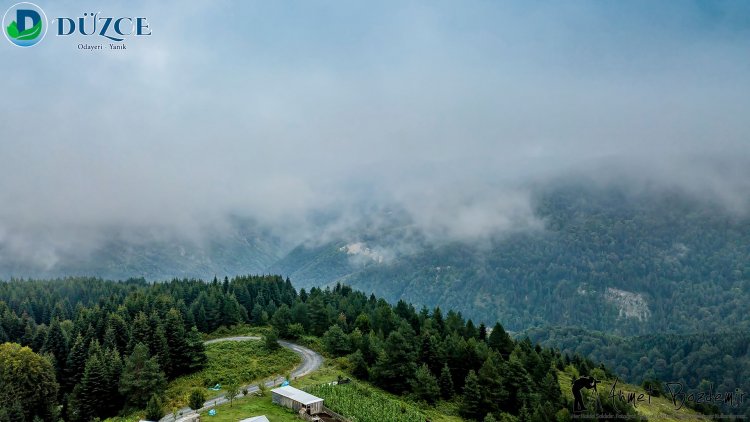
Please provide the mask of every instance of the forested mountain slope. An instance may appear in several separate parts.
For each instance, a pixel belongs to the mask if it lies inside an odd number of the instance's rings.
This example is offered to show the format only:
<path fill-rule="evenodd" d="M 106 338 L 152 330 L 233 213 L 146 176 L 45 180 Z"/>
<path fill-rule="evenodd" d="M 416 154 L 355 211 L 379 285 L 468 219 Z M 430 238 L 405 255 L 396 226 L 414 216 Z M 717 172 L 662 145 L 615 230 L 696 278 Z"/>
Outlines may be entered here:
<path fill-rule="evenodd" d="M 9 261 L 0 244 L 0 274 L 1 278 L 89 275 L 118 279 L 140 276 L 152 281 L 172 276 L 209 278 L 238 273 L 278 273 L 291 278 L 297 288 L 330 285 L 341 282 L 394 302 L 403 299 L 418 305 L 450 307 L 477 321 L 501 321 L 512 331 L 551 324 L 576 326 L 624 335 L 658 332 L 679 333 L 721 329 L 726 326 L 748 327 L 746 307 L 750 300 L 750 218 L 747 214 L 727 212 L 724 208 L 677 191 L 655 190 L 633 191 L 624 187 L 593 187 L 582 182 L 535 189 L 532 203 L 533 217 L 540 223 L 534 228 L 507 231 L 472 240 L 435 236 L 424 231 L 407 213 L 396 210 L 373 212 L 344 230 L 312 236 L 304 241 L 283 240 L 271 230 L 233 219 L 233 229 L 216 233 L 200 243 L 154 237 L 135 242 L 117 236 L 86 256 L 62 257 L 45 269 L 33 268 Z"/>
<path fill-rule="evenodd" d="M 391 301 L 402 299 L 419 304 L 444 306 L 457 309 L 478 320 L 501 320 L 511 331 L 550 324 L 573 325 L 619 334 L 641 334 L 655 332 L 689 332 L 719 329 L 727 326 L 748 327 L 746 308 L 750 300 L 750 218 L 728 213 L 720 207 L 698 201 L 677 192 L 652 192 L 630 193 L 623 189 L 602 189 L 565 186 L 540 191 L 535 198 L 535 210 L 545 229 L 506 234 L 485 242 L 427 242 L 410 236 L 402 241 L 411 243 L 408 249 L 391 238 L 382 241 L 368 233 L 368 241 L 356 236 L 313 248 L 299 247 L 274 267 L 278 272 L 294 274 L 297 283 L 304 286 L 330 281 L 341 281 L 366 291 L 373 291 Z M 377 251 L 406 251 L 379 262 Z"/>

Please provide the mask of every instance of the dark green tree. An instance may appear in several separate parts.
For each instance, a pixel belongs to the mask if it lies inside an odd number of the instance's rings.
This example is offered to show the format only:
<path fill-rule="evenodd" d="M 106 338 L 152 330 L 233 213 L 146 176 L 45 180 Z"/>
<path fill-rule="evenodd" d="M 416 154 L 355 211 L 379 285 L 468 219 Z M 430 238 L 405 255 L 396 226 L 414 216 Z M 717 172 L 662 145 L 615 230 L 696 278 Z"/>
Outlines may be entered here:
<path fill-rule="evenodd" d="M 8 405 L 7 412 L 9 419 L 15 421 L 20 419 L 30 421 L 37 417 L 44 421 L 57 421 L 56 406 L 56 399 L 59 387 L 55 379 L 54 367 L 49 360 L 35 353 L 28 347 L 23 347 L 15 343 L 0 344 L 0 409 Z"/>
<path fill-rule="evenodd" d="M 192 360 L 183 318 L 177 309 L 173 308 L 167 312 L 164 322 L 164 333 L 169 355 L 170 366 L 167 375 L 170 377 L 175 377 L 190 372 Z"/>
<path fill-rule="evenodd" d="M 478 339 L 481 341 L 485 341 L 487 338 L 487 328 L 484 323 L 481 323 L 479 327 L 478 334 Z"/>
<path fill-rule="evenodd" d="M 364 360 L 362 352 L 358 349 L 348 357 L 350 365 L 350 369 L 353 375 L 358 378 L 366 381 L 369 377 L 369 369 L 366 361 Z"/>
<path fill-rule="evenodd" d="M 442 398 L 447 400 L 451 398 L 454 394 L 454 385 L 451 374 L 450 369 L 446 363 L 442 368 L 439 380 L 440 392 Z"/>
<path fill-rule="evenodd" d="M 349 338 L 339 325 L 335 324 L 328 329 L 323 336 L 322 340 L 327 352 L 336 357 L 347 355 L 351 350 L 351 344 Z"/>
<path fill-rule="evenodd" d="M 418 367 L 411 382 L 411 387 L 412 393 L 416 399 L 431 404 L 435 403 L 440 398 L 440 389 L 437 381 L 430 371 L 426 364 L 421 365 L 423 366 Z"/>
<path fill-rule="evenodd" d="M 498 321 L 495 325 L 490 334 L 487 342 L 489 347 L 497 351 L 507 358 L 512 353 L 515 346 L 514 342 Z"/>
<path fill-rule="evenodd" d="M 132 352 L 136 344 L 141 343 L 145 345 L 150 345 L 152 336 L 152 332 L 149 320 L 145 313 L 141 311 L 136 316 L 132 322 L 131 327 L 131 334 L 127 349 L 128 353 Z"/>
<path fill-rule="evenodd" d="M 198 389 L 193 389 L 189 397 L 188 406 L 193 410 L 197 410 L 203 407 L 203 405 L 206 401 L 206 397 L 202 390 Z"/>
<path fill-rule="evenodd" d="M 470 370 L 464 383 L 464 391 L 459 410 L 462 416 L 472 419 L 479 420 L 488 412 L 483 411 L 482 398 L 482 392 L 477 375 L 473 370 Z"/>
<path fill-rule="evenodd" d="M 508 392 L 505 387 L 505 376 L 506 368 L 501 356 L 496 352 L 491 352 L 481 367 L 478 373 L 478 379 L 481 386 L 481 398 L 483 406 L 487 412 L 494 413 L 499 412 L 503 404 L 507 402 L 508 398 Z"/>
<path fill-rule="evenodd" d="M 281 338 L 289 338 L 289 327 L 293 322 L 292 314 L 289 308 L 286 304 L 282 304 L 277 310 L 274 314 L 271 320 L 271 325 L 278 331 Z"/>
<path fill-rule="evenodd" d="M 103 418 L 111 415 L 107 414 L 108 408 L 108 402 L 109 398 L 107 394 L 110 382 L 106 366 L 102 359 L 101 353 L 96 352 L 90 355 L 86 362 L 84 373 L 80 381 L 73 390 L 72 397 L 72 403 L 69 408 L 69 412 L 71 420 L 86 422 L 96 418 Z"/>
<path fill-rule="evenodd" d="M 75 340 L 66 360 L 64 381 L 62 386 L 64 391 L 71 392 L 75 386 L 80 380 L 83 375 L 88 355 L 84 341 L 82 336 L 79 333 Z"/>
<path fill-rule="evenodd" d="M 68 354 L 68 342 L 61 328 L 60 323 L 56 318 L 52 322 L 47 333 L 47 335 L 41 351 L 43 353 L 51 353 L 54 357 L 54 362 L 55 372 L 58 378 L 62 379 L 64 376 L 64 368 Z"/>
<path fill-rule="evenodd" d="M 119 390 L 125 398 L 126 405 L 135 409 L 143 408 L 154 394 L 161 395 L 166 387 L 166 379 L 156 359 L 149 356 L 148 347 L 142 343 L 138 343 L 134 348 L 133 352 L 128 358 L 125 363 L 121 377 Z"/>
<path fill-rule="evenodd" d="M 145 412 L 146 419 L 152 421 L 157 421 L 161 419 L 164 415 L 162 404 L 160 399 L 157 394 L 153 394 L 148 401 Z"/>
<path fill-rule="evenodd" d="M 416 353 L 415 348 L 412 342 L 414 337 L 413 332 L 404 335 L 407 330 L 403 330 L 403 328 L 396 331 L 392 331 L 387 340 L 383 350 L 379 355 L 373 371 L 376 383 L 382 387 L 392 392 L 399 394 L 407 391 L 409 387 L 408 382 L 416 370 Z"/>
<path fill-rule="evenodd" d="M 206 354 L 205 347 L 201 336 L 196 327 L 194 325 L 188 333 L 187 340 L 187 345 L 189 353 L 189 372 L 193 372 L 203 368 L 206 364 L 208 359 Z"/>
<path fill-rule="evenodd" d="M 276 350 L 280 348 L 278 341 L 278 334 L 275 329 L 270 329 L 264 337 L 264 342 L 266 349 L 272 351 Z"/>

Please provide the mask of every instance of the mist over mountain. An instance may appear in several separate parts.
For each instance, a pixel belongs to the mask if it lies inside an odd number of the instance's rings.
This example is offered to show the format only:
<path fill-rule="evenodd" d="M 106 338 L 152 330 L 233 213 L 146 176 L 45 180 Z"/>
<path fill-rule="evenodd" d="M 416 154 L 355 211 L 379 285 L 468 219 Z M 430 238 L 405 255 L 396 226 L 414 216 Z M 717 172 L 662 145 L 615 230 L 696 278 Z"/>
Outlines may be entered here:
<path fill-rule="evenodd" d="M 36 54 L 11 48 L 0 74 L 9 101 L 3 105 L 0 151 L 0 278 L 87 276 L 156 280 L 279 272 L 302 288 L 346 283 L 389 299 L 456 309 L 479 322 L 501 320 L 511 331 L 546 325 L 571 325 L 621 334 L 706 330 L 727 322 L 747 327 L 750 193 L 750 96 L 750 44 L 747 3 L 578 3 L 565 6 L 481 3 L 459 8 L 448 2 L 315 5 L 131 3 L 108 6 L 107 13 L 150 16 L 154 36 L 136 41 L 122 54 L 75 55 L 64 49 L 40 46 Z M 210 38 L 193 29 L 212 21 L 224 22 Z M 50 17 L 69 6 L 62 2 L 49 6 Z"/>
<path fill-rule="evenodd" d="M 406 210 L 394 208 L 361 209 L 362 219 L 342 225 L 339 214 L 311 216 L 322 230 L 293 242 L 254 222 L 235 219 L 233 227 L 215 231 L 212 237 L 190 241 L 143 236 L 136 242 L 121 236 L 86 255 L 60 260 L 45 268 L 3 265 L 3 277 L 18 276 L 54 277 L 81 274 L 117 279 L 140 277 L 156 281 L 178 278 L 225 276 L 240 273 L 269 273 L 287 275 L 298 289 L 344 283 L 395 302 L 402 299 L 420 306 L 453 308 L 478 322 L 502 321 L 507 328 L 516 331 L 535 326 L 570 325 L 624 335 L 671 332 L 685 333 L 730 327 L 749 327 L 745 312 L 750 284 L 750 217 L 712 200 L 701 199 L 680 189 L 635 187 L 631 184 L 598 184 L 582 178 L 535 187 L 529 198 L 530 214 L 502 231 L 490 231 L 469 238 L 438 230 L 428 230 Z"/>
<path fill-rule="evenodd" d="M 323 243 L 350 228 L 356 232 L 379 209 L 403 213 L 421 237 L 472 242 L 524 228 L 539 229 L 533 202 L 534 186 L 579 173 L 598 183 L 630 179 L 637 190 L 651 185 L 680 191 L 723 204 L 730 212 L 747 212 L 750 187 L 748 133 L 750 46 L 747 28 L 748 5 L 739 1 L 709 4 L 585 3 L 564 6 L 479 3 L 459 8 L 449 2 L 427 5 L 399 3 L 283 6 L 274 4 L 199 4 L 131 2 L 106 6 L 110 14 L 151 16 L 154 34 L 121 54 L 75 55 L 53 43 L 33 54 L 13 48 L 3 54 L 16 65 L 0 69 L 6 95 L 15 101 L 3 105 L 0 192 L 0 273 L 26 276 L 57 269 L 86 270 L 67 263 L 140 242 L 212 249 L 205 242 L 234 235 L 233 219 L 252 221 L 287 245 L 270 254 L 278 257 L 300 242 Z M 259 265 L 195 264 L 184 258 L 185 275 L 200 270 L 258 269 Z M 211 20 L 225 23 L 211 38 L 193 29 Z M 49 6 L 50 17 L 76 7 L 61 1 Z M 156 276 L 167 273 L 131 267 L 134 273 Z M 96 272 L 110 267 L 106 252 Z"/>

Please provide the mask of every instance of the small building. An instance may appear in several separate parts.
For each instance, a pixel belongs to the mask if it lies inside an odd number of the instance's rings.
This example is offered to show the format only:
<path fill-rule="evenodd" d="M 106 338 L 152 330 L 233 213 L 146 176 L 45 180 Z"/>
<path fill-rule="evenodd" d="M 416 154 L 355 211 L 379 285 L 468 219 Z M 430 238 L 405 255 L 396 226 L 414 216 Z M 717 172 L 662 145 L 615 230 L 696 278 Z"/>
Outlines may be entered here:
<path fill-rule="evenodd" d="M 238 422 L 270 422 L 268 418 L 264 415 L 260 416 L 258 416 L 245 419 L 244 419 Z"/>
<path fill-rule="evenodd" d="M 301 409 L 305 409 L 309 415 L 314 415 L 323 411 L 323 399 L 315 396 L 291 386 L 285 386 L 277 388 L 271 390 L 273 403 L 293 409 L 296 412 Z"/>

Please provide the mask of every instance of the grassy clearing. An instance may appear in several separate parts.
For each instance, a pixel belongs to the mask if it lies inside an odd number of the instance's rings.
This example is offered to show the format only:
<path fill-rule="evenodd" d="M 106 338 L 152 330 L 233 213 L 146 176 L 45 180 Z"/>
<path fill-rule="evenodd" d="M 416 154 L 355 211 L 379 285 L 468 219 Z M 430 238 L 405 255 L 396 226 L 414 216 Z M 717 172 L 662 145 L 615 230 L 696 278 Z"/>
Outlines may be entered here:
<path fill-rule="evenodd" d="M 273 352 L 268 352 L 260 341 L 226 341 L 207 345 L 206 350 L 208 357 L 207 367 L 196 373 L 178 378 L 169 383 L 166 393 L 165 409 L 171 409 L 184 406 L 191 390 L 195 388 L 206 388 L 218 383 L 224 385 L 231 382 L 239 383 L 243 385 L 253 383 L 266 378 L 287 373 L 300 362 L 300 357 L 289 349 L 281 348 Z M 222 394 L 223 390 L 218 392 L 205 390 L 207 397 L 212 397 Z"/>
<path fill-rule="evenodd" d="M 682 422 L 692 420 L 706 420 L 698 413 L 684 407 L 680 410 L 676 410 L 674 405 L 666 397 L 651 397 L 650 403 L 646 401 L 638 403 L 636 410 L 639 414 L 651 420 L 655 420 L 667 422 Z M 563 394 L 569 400 L 573 400 L 571 388 L 573 376 L 570 371 L 558 372 L 559 383 Z M 637 395 L 643 393 L 645 398 L 648 398 L 644 389 L 638 386 L 626 384 L 620 380 L 617 383 L 615 390 L 616 395 L 621 389 L 626 396 L 630 392 L 635 392 Z M 609 397 L 614 380 L 603 380 L 597 387 L 600 392 L 605 392 L 607 397 Z M 588 400 L 590 396 L 592 401 L 594 396 L 584 389 L 584 400 Z"/>
<path fill-rule="evenodd" d="M 255 416 L 266 415 L 270 421 L 277 422 L 299 422 L 300 420 L 295 413 L 289 409 L 276 405 L 272 403 L 270 393 L 263 397 L 252 396 L 236 400 L 232 407 L 227 404 L 215 407 L 217 414 L 214 416 L 208 416 L 207 411 L 201 413 L 201 419 L 210 422 L 235 422 L 239 420 Z"/>
<path fill-rule="evenodd" d="M 252 326 L 245 324 L 240 324 L 229 327 L 222 326 L 215 331 L 209 334 L 202 334 L 202 336 L 205 341 L 210 340 L 227 337 L 244 336 L 264 336 L 271 328 L 266 326 L 264 327 Z"/>
<path fill-rule="evenodd" d="M 456 409 L 453 403 L 441 402 L 436 407 L 423 406 L 383 391 L 364 382 L 356 382 L 357 388 L 364 390 L 370 397 L 355 396 L 357 407 L 382 404 L 386 410 L 394 407 L 402 418 L 383 417 L 387 413 L 380 413 L 374 418 L 362 418 L 354 408 L 352 412 L 339 411 L 336 406 L 343 398 L 320 394 L 326 401 L 327 406 L 357 422 L 380 421 L 416 421 L 421 422 L 428 419 L 434 422 L 463 422 L 462 418 L 454 416 Z M 271 402 L 270 393 L 265 397 L 249 396 L 236 401 L 232 408 L 227 404 L 216 406 L 217 416 L 210 417 L 203 413 L 204 419 L 213 422 L 236 421 L 241 419 L 264 414 L 273 422 L 288 422 L 299 421 L 295 414 Z M 336 380 L 338 376 L 349 377 L 351 376 L 331 364 L 330 360 L 325 365 L 316 371 L 291 383 L 294 387 L 307 390 L 314 390 L 322 385 Z M 407 413 L 400 413 L 403 406 Z M 351 383 L 341 387 L 352 387 Z M 375 408 L 379 413 L 384 410 Z"/>

